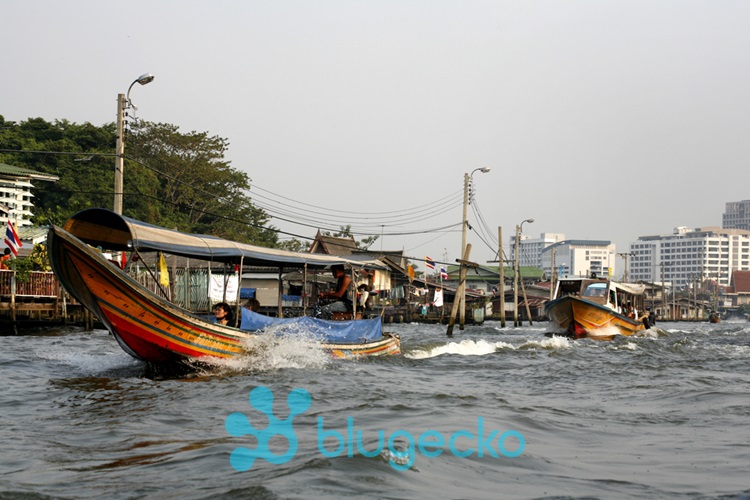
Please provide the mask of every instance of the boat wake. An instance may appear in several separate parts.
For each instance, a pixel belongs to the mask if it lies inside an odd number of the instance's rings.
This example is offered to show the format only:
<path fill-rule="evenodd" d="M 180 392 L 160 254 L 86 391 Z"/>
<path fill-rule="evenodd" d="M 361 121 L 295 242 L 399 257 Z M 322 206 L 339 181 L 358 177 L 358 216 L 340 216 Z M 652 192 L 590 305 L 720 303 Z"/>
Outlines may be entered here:
<path fill-rule="evenodd" d="M 489 342 L 485 340 L 479 340 L 475 341 L 466 339 L 459 342 L 450 342 L 446 344 L 425 349 L 419 349 L 404 354 L 405 357 L 413 359 L 426 359 L 448 354 L 468 356 L 478 356 L 495 353 L 499 349 L 505 348 L 514 349 L 513 345 L 505 342 Z"/>
<path fill-rule="evenodd" d="M 332 355 L 323 349 L 321 342 L 310 335 L 301 332 L 287 335 L 278 335 L 267 333 L 250 338 L 244 342 L 245 354 L 230 358 L 201 358 L 194 363 L 212 368 L 216 368 L 233 372 L 264 372 L 282 369 L 324 368 L 332 362 Z"/>
<path fill-rule="evenodd" d="M 501 341 L 497 342 L 488 341 L 484 339 L 476 340 L 463 340 L 459 342 L 450 342 L 446 344 L 427 348 L 414 350 L 403 355 L 411 359 L 425 359 L 432 358 L 443 355 L 480 356 L 495 353 L 501 350 L 542 349 L 566 349 L 571 347 L 571 342 L 568 338 L 556 336 L 539 340 L 529 340 L 517 346 L 510 343 Z"/>

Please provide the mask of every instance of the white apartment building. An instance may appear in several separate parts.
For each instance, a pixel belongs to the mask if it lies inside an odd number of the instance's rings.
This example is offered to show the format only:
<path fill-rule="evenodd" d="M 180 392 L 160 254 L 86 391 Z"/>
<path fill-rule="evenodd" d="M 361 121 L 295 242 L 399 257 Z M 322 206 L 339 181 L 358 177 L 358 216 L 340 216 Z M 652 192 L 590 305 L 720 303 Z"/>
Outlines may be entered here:
<path fill-rule="evenodd" d="M 718 280 L 720 285 L 729 286 L 732 272 L 736 270 L 750 270 L 750 231 L 739 229 L 724 229 L 716 227 L 708 227 L 692 229 L 685 227 L 676 227 L 672 235 L 643 236 L 630 245 L 630 258 L 628 264 L 628 273 L 630 281 L 660 282 L 673 282 L 676 288 L 682 288 L 693 282 L 699 283 L 705 280 Z"/>
<path fill-rule="evenodd" d="M 722 228 L 727 229 L 737 229 L 750 230 L 750 200 L 742 200 L 744 201 L 732 202 L 727 202 L 725 212 L 722 217 Z"/>
<path fill-rule="evenodd" d="M 549 246 L 543 250 L 541 258 L 541 267 L 548 275 L 553 268 L 559 276 L 589 276 L 593 273 L 601 277 L 607 277 L 614 272 L 616 253 L 616 245 L 610 241 L 602 240 L 563 240 Z"/>
<path fill-rule="evenodd" d="M 550 246 L 565 239 L 565 235 L 561 233 L 541 233 L 539 238 L 533 239 L 527 235 L 521 234 L 519 238 L 519 266 L 537 267 L 543 270 L 542 254 L 545 249 Z M 510 252 L 509 259 L 515 259 L 515 242 L 516 238 L 514 234 L 510 239 Z"/>
<path fill-rule="evenodd" d="M 18 228 L 31 225 L 33 202 L 33 195 L 30 190 L 34 187 L 31 180 L 57 181 L 59 177 L 27 169 L 0 163 L 0 215 L 3 227 L 6 219 L 10 219 Z"/>

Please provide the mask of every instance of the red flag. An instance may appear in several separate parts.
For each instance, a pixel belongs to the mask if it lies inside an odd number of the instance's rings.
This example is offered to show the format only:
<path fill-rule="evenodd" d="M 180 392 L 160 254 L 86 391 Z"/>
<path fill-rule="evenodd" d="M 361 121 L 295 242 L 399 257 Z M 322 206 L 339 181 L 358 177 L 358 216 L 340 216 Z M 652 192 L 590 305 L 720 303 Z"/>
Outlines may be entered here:
<path fill-rule="evenodd" d="M 5 243 L 15 256 L 17 256 L 19 248 L 23 245 L 18 235 L 12 222 L 8 219 L 7 223 L 5 240 L 4 241 Z"/>

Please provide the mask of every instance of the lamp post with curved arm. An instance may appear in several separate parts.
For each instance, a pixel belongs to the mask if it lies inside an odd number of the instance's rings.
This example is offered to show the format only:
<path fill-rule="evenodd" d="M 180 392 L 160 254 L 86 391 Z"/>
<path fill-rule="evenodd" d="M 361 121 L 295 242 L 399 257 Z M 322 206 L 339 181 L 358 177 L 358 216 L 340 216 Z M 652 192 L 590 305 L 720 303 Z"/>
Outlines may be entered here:
<path fill-rule="evenodd" d="M 155 77 L 149 73 L 145 73 L 131 83 L 126 94 L 118 94 L 117 101 L 117 130 L 115 164 L 114 195 L 114 200 L 113 211 L 122 215 L 123 193 L 124 147 L 125 147 L 124 128 L 124 120 L 125 110 L 134 107 L 130 99 L 130 91 L 135 83 L 145 85 L 153 81 Z"/>
<path fill-rule="evenodd" d="M 523 223 L 533 223 L 535 219 L 531 218 L 523 221 L 518 225 L 516 227 L 516 232 L 514 248 L 514 327 L 521 326 L 518 317 L 518 301 L 519 267 L 519 255 L 520 237 L 522 230 Z M 531 321 L 530 314 L 528 319 Z"/>
<path fill-rule="evenodd" d="M 466 249 L 467 231 L 468 223 L 467 214 L 469 202 L 469 186 L 472 181 L 474 173 L 478 171 L 486 174 L 492 170 L 488 167 L 481 167 L 475 169 L 469 173 L 464 173 L 464 185 L 463 208 L 462 231 L 462 240 L 460 258 L 463 259 Z M 464 282 L 462 289 L 459 306 L 460 318 L 459 328 L 463 330 L 465 322 L 465 287 L 465 283 Z M 460 282 L 458 286 L 462 286 Z"/>

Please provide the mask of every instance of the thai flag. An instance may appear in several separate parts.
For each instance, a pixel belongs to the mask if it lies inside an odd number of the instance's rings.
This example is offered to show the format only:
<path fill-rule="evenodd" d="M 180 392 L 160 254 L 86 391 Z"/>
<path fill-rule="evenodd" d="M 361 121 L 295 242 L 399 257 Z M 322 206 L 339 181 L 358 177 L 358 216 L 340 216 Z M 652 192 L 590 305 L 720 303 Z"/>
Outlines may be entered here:
<path fill-rule="evenodd" d="M 18 251 L 22 244 L 20 239 L 13 225 L 9 219 L 7 223 L 5 240 L 4 241 L 7 246 L 12 252 L 16 256 L 18 255 Z"/>
<path fill-rule="evenodd" d="M 446 280 L 450 279 L 449 278 L 449 276 L 445 268 L 443 267 L 440 268 L 441 279 Z"/>
<path fill-rule="evenodd" d="M 433 260 L 430 257 L 426 256 L 425 257 L 425 264 L 428 269 L 434 270 L 435 268 L 435 264 Z"/>

